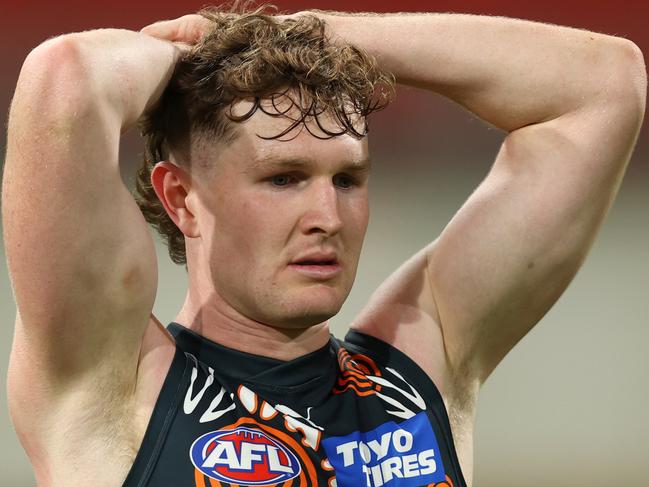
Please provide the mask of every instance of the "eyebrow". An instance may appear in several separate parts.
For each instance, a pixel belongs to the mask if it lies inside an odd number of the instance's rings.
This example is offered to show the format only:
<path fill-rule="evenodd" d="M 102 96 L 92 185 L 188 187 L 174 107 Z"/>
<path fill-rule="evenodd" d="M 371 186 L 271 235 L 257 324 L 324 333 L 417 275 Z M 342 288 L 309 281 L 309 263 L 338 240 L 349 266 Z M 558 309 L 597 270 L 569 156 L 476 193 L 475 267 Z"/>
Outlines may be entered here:
<path fill-rule="evenodd" d="M 258 158 L 250 164 L 250 169 L 254 170 L 259 169 L 267 170 L 270 169 L 289 169 L 302 168 L 315 165 L 316 163 L 315 159 L 305 158 L 277 158 L 272 156 Z M 371 166 L 371 160 L 367 158 L 359 161 L 348 161 L 344 163 L 343 170 L 354 172 L 366 172 L 370 170 Z"/>

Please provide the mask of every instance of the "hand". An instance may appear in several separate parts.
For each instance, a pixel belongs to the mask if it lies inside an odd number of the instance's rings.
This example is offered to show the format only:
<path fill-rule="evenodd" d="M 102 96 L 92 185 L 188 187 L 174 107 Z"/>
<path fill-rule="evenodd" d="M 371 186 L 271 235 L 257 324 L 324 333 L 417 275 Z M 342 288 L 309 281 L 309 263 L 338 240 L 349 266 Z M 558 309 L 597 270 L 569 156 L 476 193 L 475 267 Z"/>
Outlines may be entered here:
<path fill-rule="evenodd" d="M 182 49 L 185 50 L 199 42 L 204 35 L 209 29 L 212 23 L 203 16 L 196 14 L 190 14 L 171 20 L 159 21 L 144 27 L 140 32 L 162 40 L 171 41 Z"/>

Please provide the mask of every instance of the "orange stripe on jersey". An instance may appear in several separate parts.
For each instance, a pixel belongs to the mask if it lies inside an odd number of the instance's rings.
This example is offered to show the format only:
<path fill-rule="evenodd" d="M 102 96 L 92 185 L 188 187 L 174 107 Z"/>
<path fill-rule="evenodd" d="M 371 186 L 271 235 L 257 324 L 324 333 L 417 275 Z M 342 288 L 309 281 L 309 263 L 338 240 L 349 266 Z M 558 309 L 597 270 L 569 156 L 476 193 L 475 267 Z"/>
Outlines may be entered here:
<path fill-rule="evenodd" d="M 342 376 L 338 378 L 337 383 L 341 386 L 349 382 L 355 383 L 363 387 L 374 388 L 375 383 L 366 379 L 359 379 L 355 377 L 351 376 Z"/>
<path fill-rule="evenodd" d="M 342 376 L 344 377 L 339 377 L 337 381 L 339 385 L 343 385 L 347 383 L 354 383 L 365 387 L 369 387 L 373 388 L 374 382 L 367 380 L 358 380 L 354 377 L 348 377 Z"/>
<path fill-rule="evenodd" d="M 263 401 L 260 409 L 259 413 L 262 419 L 268 421 L 274 418 L 278 413 L 278 411 L 271 405 L 265 401 Z"/>
<path fill-rule="evenodd" d="M 381 376 L 381 372 L 373 360 L 366 356 L 361 354 L 350 355 L 345 349 L 341 348 L 338 352 L 338 359 L 340 370 L 340 375 L 337 380 L 337 383 L 333 390 L 333 394 L 340 394 L 350 389 L 361 396 L 365 396 L 373 394 L 381 390 L 381 386 L 368 378 L 368 375 Z"/>
<path fill-rule="evenodd" d="M 219 487 L 221 486 L 220 481 L 217 485 L 213 484 L 208 480 L 209 485 L 205 483 L 205 478 L 204 474 L 199 471 L 199 470 L 195 468 L 195 483 L 196 487 Z"/>
<path fill-rule="evenodd" d="M 438 483 L 431 483 L 426 486 L 427 487 L 454 487 L 453 484 L 452 480 L 447 474 L 445 479 L 446 480 Z"/>
<path fill-rule="evenodd" d="M 373 389 L 361 389 L 357 388 L 354 384 L 350 383 L 349 383 L 343 388 L 334 390 L 334 393 L 339 394 L 345 392 L 350 389 L 354 391 L 357 395 L 362 396 L 368 396 L 376 393 L 377 391 Z"/>

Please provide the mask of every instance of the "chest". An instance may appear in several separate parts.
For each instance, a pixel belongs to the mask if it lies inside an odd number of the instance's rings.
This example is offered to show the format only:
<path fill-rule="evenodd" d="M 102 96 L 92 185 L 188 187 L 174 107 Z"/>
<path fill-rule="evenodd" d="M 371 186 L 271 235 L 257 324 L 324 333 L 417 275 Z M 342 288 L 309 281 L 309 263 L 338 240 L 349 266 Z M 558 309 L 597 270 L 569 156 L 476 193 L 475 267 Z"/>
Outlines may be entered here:
<path fill-rule="evenodd" d="M 334 477 L 339 487 L 363 485 L 378 486 L 460 485 L 459 481 L 447 483 L 459 475 L 453 457 L 449 432 L 437 416 L 440 404 L 429 404 L 416 388 L 395 371 L 372 369 L 372 364 L 359 364 L 342 372 L 292 388 L 259 383 L 240 383 L 220 378 L 213 368 L 191 361 L 185 368 L 181 380 L 183 387 L 163 388 L 161 395 L 163 402 L 154 412 L 130 479 L 134 480 L 147 471 L 147 485 L 208 485 L 216 480 L 223 485 L 262 485 L 296 481 L 293 485 L 331 485 Z M 155 452 L 155 468 L 151 469 L 151 454 Z M 156 444 L 164 446 L 155 451 Z"/>

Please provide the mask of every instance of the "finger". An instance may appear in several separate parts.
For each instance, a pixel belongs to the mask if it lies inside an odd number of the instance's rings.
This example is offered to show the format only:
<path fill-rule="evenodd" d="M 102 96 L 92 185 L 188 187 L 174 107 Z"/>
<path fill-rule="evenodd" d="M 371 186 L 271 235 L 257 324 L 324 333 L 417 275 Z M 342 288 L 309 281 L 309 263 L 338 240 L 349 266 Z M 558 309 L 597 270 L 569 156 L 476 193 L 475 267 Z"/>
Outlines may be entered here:
<path fill-rule="evenodd" d="M 173 20 L 167 20 L 154 23 L 143 28 L 141 32 L 158 38 L 175 42 L 182 42 L 190 44 L 194 44 L 200 40 L 208 29 L 211 23 L 210 21 L 199 15 L 193 14 L 189 14 Z"/>
<path fill-rule="evenodd" d="M 177 28 L 175 24 L 177 20 L 162 20 L 146 26 L 141 29 L 140 32 L 157 38 L 162 39 L 173 41 L 177 33 Z"/>

